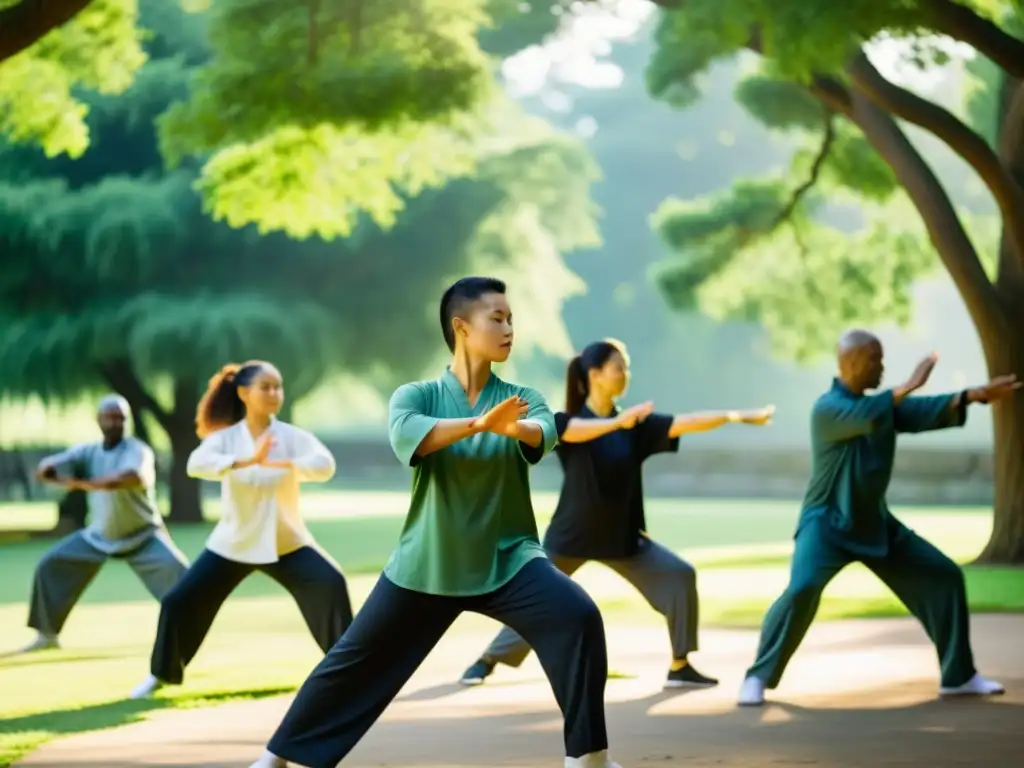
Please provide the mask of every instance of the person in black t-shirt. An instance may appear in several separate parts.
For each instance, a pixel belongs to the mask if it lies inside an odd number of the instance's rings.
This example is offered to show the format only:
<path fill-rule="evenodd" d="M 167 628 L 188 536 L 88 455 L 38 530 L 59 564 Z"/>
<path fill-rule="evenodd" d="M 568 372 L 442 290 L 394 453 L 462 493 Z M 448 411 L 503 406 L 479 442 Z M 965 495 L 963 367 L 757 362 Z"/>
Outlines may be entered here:
<path fill-rule="evenodd" d="M 654 454 L 678 451 L 680 435 L 711 430 L 729 423 L 763 425 L 770 421 L 774 407 L 745 411 L 712 411 L 675 415 L 654 413 L 650 401 L 621 411 L 614 403 L 625 391 L 629 381 L 629 358 L 623 343 L 610 339 L 592 343 L 568 364 L 566 411 L 555 415 L 559 442 L 555 449 L 565 475 L 556 511 L 545 535 L 544 547 L 555 566 L 570 576 L 590 559 L 603 563 L 628 580 L 667 621 L 674 655 L 665 687 L 710 687 L 719 681 L 701 674 L 689 662 L 688 655 L 697 650 L 698 601 L 695 570 L 691 565 L 647 536 L 643 502 L 642 463 Z M 461 676 L 462 685 L 480 685 L 499 663 L 518 668 L 529 653 L 531 647 L 509 627 L 504 627 L 483 655 Z"/>

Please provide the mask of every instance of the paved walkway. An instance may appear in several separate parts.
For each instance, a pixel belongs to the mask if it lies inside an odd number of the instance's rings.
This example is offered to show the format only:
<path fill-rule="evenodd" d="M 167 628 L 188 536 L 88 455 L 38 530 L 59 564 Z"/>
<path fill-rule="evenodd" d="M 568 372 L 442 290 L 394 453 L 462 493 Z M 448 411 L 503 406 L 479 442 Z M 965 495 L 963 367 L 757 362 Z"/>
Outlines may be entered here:
<path fill-rule="evenodd" d="M 775 696 L 777 703 L 759 710 L 736 709 L 734 697 L 757 640 L 753 632 L 703 632 L 704 651 L 694 657 L 701 669 L 723 677 L 720 688 L 686 693 L 662 693 L 666 642 L 662 632 L 644 629 L 609 628 L 611 667 L 638 676 L 609 681 L 607 697 L 613 756 L 627 767 L 692 768 L 703 766 L 863 768 L 885 766 L 1020 768 L 1024 765 L 1024 616 L 975 617 L 973 629 L 976 658 L 984 672 L 1008 685 L 1009 695 L 988 700 L 937 701 L 936 659 L 919 626 L 908 620 L 842 622 L 815 626 Z M 533 657 L 518 671 L 503 669 L 484 687 L 464 690 L 450 683 L 489 637 L 478 630 L 450 633 L 375 727 L 343 764 L 348 768 L 391 767 L 449 768 L 561 766 L 561 721 L 550 692 Z M 52 742 L 18 765 L 24 768 L 141 768 L 150 766 L 245 768 L 259 751 L 288 705 L 288 698 L 228 704 L 215 709 L 162 711 L 145 722 Z"/>

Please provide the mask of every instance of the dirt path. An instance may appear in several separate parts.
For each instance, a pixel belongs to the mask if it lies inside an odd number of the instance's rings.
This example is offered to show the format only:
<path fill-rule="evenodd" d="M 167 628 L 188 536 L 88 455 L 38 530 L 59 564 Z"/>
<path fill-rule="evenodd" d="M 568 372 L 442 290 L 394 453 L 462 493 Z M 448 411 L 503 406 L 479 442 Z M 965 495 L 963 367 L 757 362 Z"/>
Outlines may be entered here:
<path fill-rule="evenodd" d="M 694 658 L 702 669 L 722 677 L 720 688 L 683 694 L 661 692 L 666 644 L 663 631 L 609 628 L 611 667 L 637 677 L 608 681 L 607 707 L 613 756 L 626 767 L 693 768 L 699 766 L 866 768 L 885 766 L 1020 768 L 1024 765 L 1024 616 L 975 617 L 973 629 L 976 658 L 984 673 L 1007 684 L 1009 695 L 986 701 L 936 701 L 936 656 L 917 625 L 905 620 L 850 622 L 817 625 L 794 661 L 772 705 L 758 710 L 738 710 L 732 703 L 757 639 L 753 633 L 706 631 L 701 638 L 705 649 Z M 486 687 L 464 690 L 450 683 L 489 637 L 476 630 L 450 633 L 381 720 L 343 764 L 348 768 L 390 767 L 463 768 L 493 766 L 561 766 L 561 719 L 538 666 L 533 658 L 518 671 L 502 670 Z M 139 768 L 150 766 L 244 768 L 257 755 L 289 702 L 278 699 L 226 705 L 215 709 L 161 712 L 146 722 L 52 742 L 18 766 L 25 768 Z"/>

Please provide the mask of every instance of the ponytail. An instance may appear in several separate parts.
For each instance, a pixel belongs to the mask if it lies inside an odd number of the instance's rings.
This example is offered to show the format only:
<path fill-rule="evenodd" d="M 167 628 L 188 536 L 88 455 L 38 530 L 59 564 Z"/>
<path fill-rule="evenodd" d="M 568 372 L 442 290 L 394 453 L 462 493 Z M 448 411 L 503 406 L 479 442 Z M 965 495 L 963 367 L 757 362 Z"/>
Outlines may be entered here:
<path fill-rule="evenodd" d="M 568 364 L 566 382 L 566 413 L 573 415 L 581 412 L 589 395 L 589 370 L 602 368 L 614 353 L 619 353 L 628 364 L 628 355 L 624 344 L 616 339 L 604 339 L 590 344 Z"/>
<path fill-rule="evenodd" d="M 566 383 L 566 413 L 571 415 L 578 414 L 582 409 L 589 393 L 589 381 L 584 368 L 581 356 L 577 355 L 568 363 Z"/>
<path fill-rule="evenodd" d="M 224 366 L 209 380 L 206 391 L 198 403 L 196 415 L 196 433 L 201 440 L 215 432 L 234 425 L 245 417 L 245 407 L 239 395 L 239 387 L 248 385 L 263 368 L 262 362 L 250 362 L 242 365 L 232 363 Z"/>

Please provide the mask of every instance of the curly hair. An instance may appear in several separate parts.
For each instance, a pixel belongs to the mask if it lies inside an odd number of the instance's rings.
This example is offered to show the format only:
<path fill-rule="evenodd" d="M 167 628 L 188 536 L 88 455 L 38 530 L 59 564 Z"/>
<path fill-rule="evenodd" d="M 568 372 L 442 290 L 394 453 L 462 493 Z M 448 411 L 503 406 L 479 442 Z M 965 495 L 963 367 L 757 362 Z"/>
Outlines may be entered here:
<path fill-rule="evenodd" d="M 201 440 L 217 431 L 231 426 L 244 418 L 246 409 L 238 393 L 239 387 L 248 386 L 268 364 L 263 361 L 250 361 L 243 364 L 230 363 L 222 367 L 209 381 L 206 391 L 198 403 L 196 415 L 196 433 Z"/>

